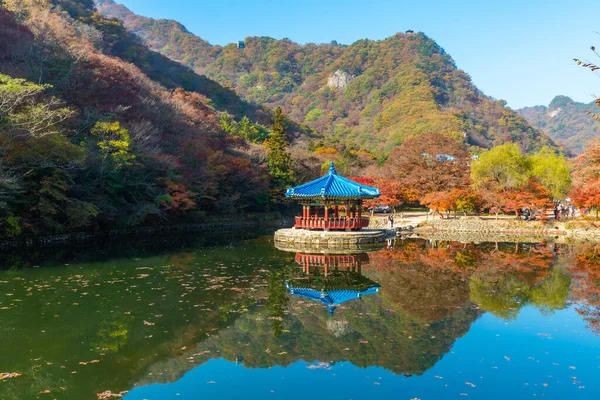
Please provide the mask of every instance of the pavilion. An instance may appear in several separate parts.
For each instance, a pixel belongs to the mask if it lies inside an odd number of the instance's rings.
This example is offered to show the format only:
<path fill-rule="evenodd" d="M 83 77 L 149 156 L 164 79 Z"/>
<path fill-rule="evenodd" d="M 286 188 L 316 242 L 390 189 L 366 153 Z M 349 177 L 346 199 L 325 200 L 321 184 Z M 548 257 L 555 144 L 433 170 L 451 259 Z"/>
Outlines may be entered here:
<path fill-rule="evenodd" d="M 302 204 L 303 208 L 302 216 L 296 216 L 294 228 L 298 229 L 319 230 L 343 230 L 347 231 L 359 230 L 368 226 L 370 219 L 362 217 L 362 204 L 364 199 L 372 199 L 380 196 L 379 189 L 363 185 L 338 175 L 332 161 L 328 173 L 317 179 L 299 186 L 289 188 L 286 193 L 286 197 L 297 200 Z M 344 209 L 344 215 L 340 216 L 340 208 Z"/>

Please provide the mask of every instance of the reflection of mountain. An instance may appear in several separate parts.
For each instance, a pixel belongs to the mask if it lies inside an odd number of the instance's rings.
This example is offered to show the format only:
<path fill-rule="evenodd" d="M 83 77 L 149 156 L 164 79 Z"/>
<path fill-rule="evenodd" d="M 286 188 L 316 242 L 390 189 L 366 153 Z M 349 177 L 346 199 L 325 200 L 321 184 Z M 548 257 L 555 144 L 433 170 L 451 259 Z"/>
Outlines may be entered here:
<path fill-rule="evenodd" d="M 221 358 L 242 363 L 248 368 L 268 368 L 274 366 L 287 366 L 297 361 L 314 362 L 326 361 L 332 363 L 348 361 L 359 367 L 381 366 L 397 374 L 422 374 L 434 365 L 451 349 L 455 340 L 465 334 L 479 314 L 469 303 L 467 294 L 462 303 L 433 322 L 426 322 L 401 309 L 392 297 L 366 296 L 356 301 L 344 302 L 331 318 L 319 302 L 294 296 L 290 297 L 287 304 L 287 313 L 283 316 L 281 335 L 273 334 L 272 314 L 264 307 L 258 306 L 254 311 L 239 318 L 234 325 L 209 338 L 194 349 L 179 358 L 155 365 L 149 372 L 150 376 L 139 384 L 171 381 L 177 379 L 192 366 L 212 358 Z M 298 281 L 310 282 L 311 287 L 340 288 L 347 290 L 361 291 L 378 284 L 349 269 L 335 268 L 325 276 L 324 269 L 315 267 L 309 275 L 296 273 L 286 279 L 296 285 Z M 388 275 L 378 282 L 384 289 L 389 286 Z"/>
<path fill-rule="evenodd" d="M 348 361 L 359 367 L 381 366 L 397 374 L 422 374 L 436 364 L 451 348 L 455 340 L 465 334 L 479 314 L 469 306 L 461 308 L 442 320 L 429 324 L 414 319 L 405 313 L 394 311 L 380 296 L 370 296 L 359 302 L 352 302 L 337 312 L 333 320 L 321 308 L 301 300 L 290 301 L 291 312 L 286 319 L 284 333 L 278 338 L 272 334 L 270 322 L 265 314 L 258 312 L 245 315 L 232 326 L 201 343 L 191 352 L 169 362 L 157 364 L 148 372 L 153 374 L 139 384 L 176 380 L 197 363 L 203 363 L 212 358 L 224 358 L 230 361 L 243 360 L 244 366 L 251 368 L 268 368 L 274 366 L 286 366 L 300 360 L 308 362 L 328 361 L 332 363 Z"/>

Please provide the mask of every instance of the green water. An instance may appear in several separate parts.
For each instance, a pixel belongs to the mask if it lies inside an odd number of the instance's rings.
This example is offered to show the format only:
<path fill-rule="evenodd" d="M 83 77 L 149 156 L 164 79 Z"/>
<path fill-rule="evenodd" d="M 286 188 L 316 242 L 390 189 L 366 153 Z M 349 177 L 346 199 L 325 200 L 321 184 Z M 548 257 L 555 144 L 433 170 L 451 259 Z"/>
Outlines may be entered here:
<path fill-rule="evenodd" d="M 0 381 L 0 399 L 96 399 L 98 393 L 128 391 L 126 399 L 265 398 L 303 398 L 303 392 L 328 393 L 329 398 L 447 398 L 452 397 L 499 398 L 499 392 L 519 399 L 540 395 L 550 398 L 599 398 L 600 338 L 596 335 L 600 330 L 600 264 L 594 247 L 544 244 L 465 244 L 449 242 L 432 243 L 425 240 L 396 241 L 394 248 L 329 260 L 328 273 L 313 260 L 308 272 L 302 268 L 302 255 L 275 250 L 270 235 L 251 239 L 226 237 L 208 240 L 188 238 L 160 243 L 151 242 L 54 253 L 4 255 L 0 279 L 0 371 L 23 374 Z M 376 291 L 328 308 L 321 300 L 304 297 L 285 289 L 289 287 L 301 287 L 323 292 L 357 293 L 374 287 Z M 358 384 L 368 375 L 369 384 Z M 494 364 L 482 368 L 484 361 Z"/>

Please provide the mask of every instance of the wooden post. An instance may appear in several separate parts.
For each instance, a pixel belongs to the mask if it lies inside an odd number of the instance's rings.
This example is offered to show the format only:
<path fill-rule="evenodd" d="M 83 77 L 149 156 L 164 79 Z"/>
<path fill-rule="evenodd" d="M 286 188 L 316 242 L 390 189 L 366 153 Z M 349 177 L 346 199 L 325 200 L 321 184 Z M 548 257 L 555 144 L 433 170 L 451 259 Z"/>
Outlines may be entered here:
<path fill-rule="evenodd" d="M 339 211 L 338 206 L 336 203 L 334 211 L 334 215 L 336 219 L 339 218 Z"/>

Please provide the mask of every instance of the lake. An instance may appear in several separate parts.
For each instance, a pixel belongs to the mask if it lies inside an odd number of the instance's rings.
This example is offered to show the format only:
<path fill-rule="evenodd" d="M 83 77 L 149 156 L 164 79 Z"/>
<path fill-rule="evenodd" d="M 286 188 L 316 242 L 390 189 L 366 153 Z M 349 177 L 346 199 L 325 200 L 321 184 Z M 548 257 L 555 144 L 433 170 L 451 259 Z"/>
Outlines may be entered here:
<path fill-rule="evenodd" d="M 339 399 L 442 399 L 451 398 L 504 399 L 509 398 L 600 399 L 600 246 L 544 243 L 464 243 L 418 239 L 395 240 L 380 249 L 344 254 L 315 254 L 277 250 L 270 235 L 243 236 L 188 237 L 130 243 L 99 244 L 96 248 L 51 250 L 1 255 L 0 266 L 0 372 L 16 375 L 0 375 L 0 399 L 94 399 L 122 395 L 126 400 L 247 398 L 254 399 L 304 399 L 308 397 Z"/>

